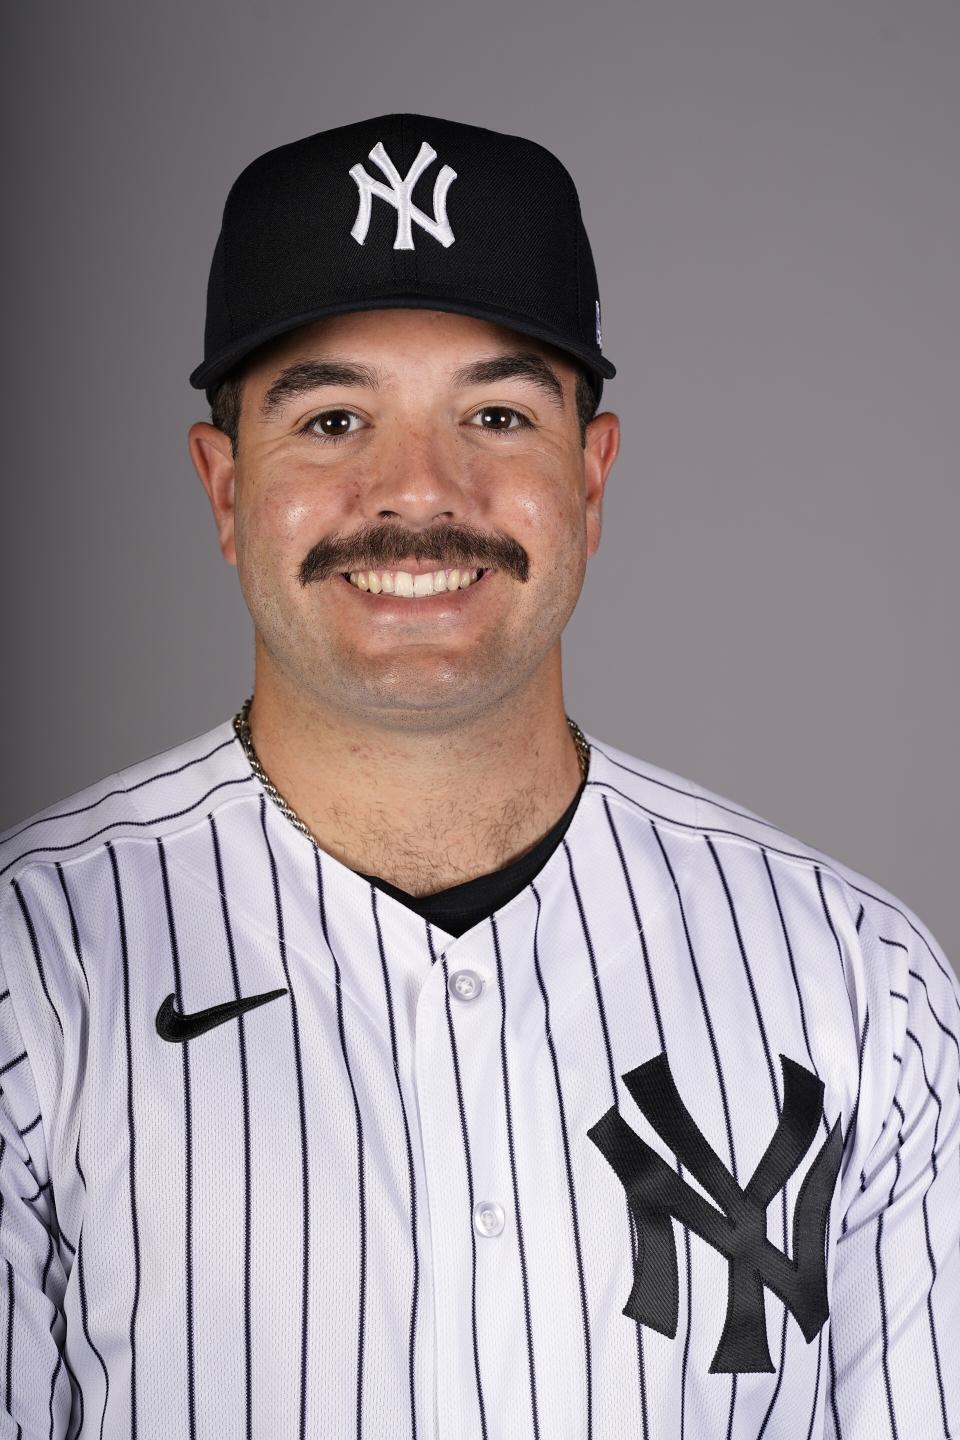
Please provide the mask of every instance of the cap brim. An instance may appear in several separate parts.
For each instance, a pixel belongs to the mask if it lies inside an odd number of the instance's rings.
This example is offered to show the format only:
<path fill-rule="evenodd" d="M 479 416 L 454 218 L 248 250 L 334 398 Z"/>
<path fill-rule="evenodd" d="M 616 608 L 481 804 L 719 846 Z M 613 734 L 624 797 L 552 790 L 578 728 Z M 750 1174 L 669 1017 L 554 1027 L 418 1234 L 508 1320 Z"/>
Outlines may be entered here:
<path fill-rule="evenodd" d="M 516 315 L 500 307 L 488 307 L 474 302 L 424 295 L 401 294 L 393 296 L 349 300 L 326 305 L 273 323 L 239 340 L 196 368 L 188 379 L 193 388 L 209 390 L 228 374 L 238 363 L 262 345 L 311 322 L 331 315 L 377 309 L 418 308 L 457 313 L 493 322 L 540 340 L 576 357 L 602 381 L 616 376 L 615 365 L 597 352 L 526 317 Z"/>

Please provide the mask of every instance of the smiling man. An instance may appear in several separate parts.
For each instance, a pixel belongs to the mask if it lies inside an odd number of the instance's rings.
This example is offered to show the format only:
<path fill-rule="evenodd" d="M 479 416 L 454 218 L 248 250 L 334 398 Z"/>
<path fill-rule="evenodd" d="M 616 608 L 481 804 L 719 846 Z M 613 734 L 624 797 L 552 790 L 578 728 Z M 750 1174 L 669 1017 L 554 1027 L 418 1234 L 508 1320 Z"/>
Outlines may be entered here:
<path fill-rule="evenodd" d="M 577 748 L 563 712 L 559 639 L 582 587 L 586 558 L 599 544 L 602 492 L 617 450 L 618 424 L 610 413 L 585 422 L 576 364 L 557 350 L 491 322 L 444 311 L 398 308 L 337 315 L 317 321 L 272 344 L 247 369 L 239 391 L 235 440 L 208 424 L 191 430 L 191 451 L 214 508 L 223 553 L 237 568 L 256 631 L 256 685 L 249 723 L 262 764 L 328 854 L 419 896 L 495 871 L 531 848 L 569 807 L 582 783 Z"/>
<path fill-rule="evenodd" d="M 552 153 L 522 138 L 419 115 L 388 115 L 318 134 L 260 155 L 231 187 L 209 277 L 205 356 L 190 378 L 212 408 L 189 432 L 190 453 L 255 626 L 254 691 L 231 719 L 31 817 L 0 838 L 0 1413 L 11 1436 L 474 1440 L 953 1435 L 960 1420 L 960 992 L 939 942 L 909 907 L 874 881 L 710 790 L 586 734 L 564 710 L 560 641 L 600 542 L 604 491 L 619 449 L 619 420 L 598 406 L 613 367 L 603 354 L 596 275 L 573 180 Z"/>

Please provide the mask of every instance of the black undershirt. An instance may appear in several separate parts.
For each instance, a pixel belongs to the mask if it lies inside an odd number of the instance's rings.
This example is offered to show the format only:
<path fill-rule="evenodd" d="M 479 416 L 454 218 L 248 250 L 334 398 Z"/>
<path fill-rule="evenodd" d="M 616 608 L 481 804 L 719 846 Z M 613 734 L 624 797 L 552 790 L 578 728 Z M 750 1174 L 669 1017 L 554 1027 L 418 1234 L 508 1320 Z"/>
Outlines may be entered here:
<path fill-rule="evenodd" d="M 454 936 L 459 936 L 509 902 L 537 875 L 558 845 L 572 820 L 585 785 L 584 780 L 563 815 L 531 851 L 500 869 L 429 895 L 414 896 L 378 877 L 356 872 L 369 882 L 401 902 L 442 930 Z"/>

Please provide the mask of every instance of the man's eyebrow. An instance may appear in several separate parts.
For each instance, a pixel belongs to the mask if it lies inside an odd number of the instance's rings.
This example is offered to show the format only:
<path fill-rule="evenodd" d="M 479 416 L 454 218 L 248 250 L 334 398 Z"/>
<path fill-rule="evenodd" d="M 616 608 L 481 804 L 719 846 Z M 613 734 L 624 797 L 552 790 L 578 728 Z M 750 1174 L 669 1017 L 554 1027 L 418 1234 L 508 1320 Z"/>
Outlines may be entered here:
<path fill-rule="evenodd" d="M 460 387 L 492 383 L 513 378 L 527 379 L 540 388 L 563 409 L 564 403 L 563 385 L 555 370 L 539 355 L 533 352 L 510 352 L 487 359 L 474 362 L 454 372 L 453 383 Z"/>
<path fill-rule="evenodd" d="M 324 386 L 360 386 L 376 390 L 381 388 L 381 377 L 378 371 L 368 366 L 351 362 L 332 360 L 325 361 L 307 360 L 293 363 L 280 372 L 271 383 L 264 396 L 260 408 L 260 420 L 268 421 L 276 416 L 291 399 Z"/>
<path fill-rule="evenodd" d="M 376 390 L 382 388 L 382 374 L 372 367 L 348 360 L 300 360 L 284 368 L 271 382 L 260 404 L 260 419 L 265 422 L 275 418 L 292 399 L 323 386 L 359 386 Z M 541 389 L 563 409 L 564 401 L 562 382 L 548 362 L 534 352 L 517 351 L 473 362 L 455 371 L 451 378 L 457 388 L 493 383 L 513 378 L 526 379 Z"/>

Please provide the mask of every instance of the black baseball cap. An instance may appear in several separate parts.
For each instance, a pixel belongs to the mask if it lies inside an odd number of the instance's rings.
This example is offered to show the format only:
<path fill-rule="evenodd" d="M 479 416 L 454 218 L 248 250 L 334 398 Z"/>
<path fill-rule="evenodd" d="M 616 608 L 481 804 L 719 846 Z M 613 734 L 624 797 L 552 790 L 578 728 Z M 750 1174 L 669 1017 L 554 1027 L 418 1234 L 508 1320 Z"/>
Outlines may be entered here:
<path fill-rule="evenodd" d="M 555 346 L 584 363 L 599 401 L 603 379 L 615 376 L 615 366 L 602 355 L 600 304 L 595 268 L 574 181 L 553 153 L 533 141 L 454 121 L 413 114 L 391 114 L 327 130 L 272 149 L 247 164 L 228 192 L 208 282 L 203 362 L 190 374 L 190 385 L 207 392 L 260 345 L 321 317 L 358 310 L 401 307 L 450 311 L 492 321 Z"/>

